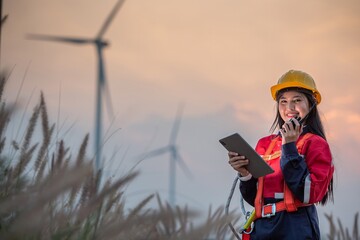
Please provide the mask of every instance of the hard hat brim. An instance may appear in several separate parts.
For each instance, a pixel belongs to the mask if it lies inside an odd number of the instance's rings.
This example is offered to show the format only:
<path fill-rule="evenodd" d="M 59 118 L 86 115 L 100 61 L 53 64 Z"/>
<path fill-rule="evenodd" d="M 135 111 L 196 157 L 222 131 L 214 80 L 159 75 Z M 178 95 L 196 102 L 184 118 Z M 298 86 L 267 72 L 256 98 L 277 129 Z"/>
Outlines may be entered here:
<path fill-rule="evenodd" d="M 279 91 L 283 89 L 289 88 L 293 87 L 302 88 L 309 90 L 313 93 L 318 105 L 321 101 L 321 94 L 316 89 L 310 88 L 306 85 L 301 83 L 302 82 L 286 82 L 284 83 L 278 84 L 271 87 L 271 93 L 274 100 L 276 100 L 276 96 L 278 92 Z"/>

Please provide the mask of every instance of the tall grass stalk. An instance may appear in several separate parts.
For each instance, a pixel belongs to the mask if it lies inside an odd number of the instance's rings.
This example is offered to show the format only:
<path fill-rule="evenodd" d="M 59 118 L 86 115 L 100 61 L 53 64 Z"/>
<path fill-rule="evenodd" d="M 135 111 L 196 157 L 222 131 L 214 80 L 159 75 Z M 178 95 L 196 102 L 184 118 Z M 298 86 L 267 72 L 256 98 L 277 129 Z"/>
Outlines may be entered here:
<path fill-rule="evenodd" d="M 2 100 L 6 76 L 0 73 L 0 239 L 114 239 L 208 239 L 212 236 L 217 236 L 216 239 L 223 239 L 226 233 L 218 230 L 226 228 L 226 223 L 229 217 L 224 215 L 221 208 L 210 214 L 208 219 L 196 227 L 192 223 L 197 214 L 186 207 L 171 208 L 167 203 L 163 203 L 157 194 L 158 209 L 148 208 L 148 204 L 154 200 L 154 193 L 141 201 L 132 209 L 125 209 L 126 194 L 125 189 L 133 179 L 137 177 L 139 173 L 130 171 L 114 180 L 108 179 L 103 186 L 99 186 L 100 172 L 95 172 L 86 151 L 90 135 L 85 136 L 79 148 L 77 156 L 73 159 L 64 139 L 56 139 L 58 145 L 53 153 L 51 146 L 55 124 L 51 124 L 46 105 L 44 94 L 40 92 L 40 100 L 34 108 L 29 120 L 22 139 L 6 139 L 6 129 L 11 119 L 12 107 Z M 15 157 L 5 155 L 3 151 L 7 141 L 16 153 Z M 34 142 L 34 137 L 39 124 L 42 135 L 42 143 Z"/>

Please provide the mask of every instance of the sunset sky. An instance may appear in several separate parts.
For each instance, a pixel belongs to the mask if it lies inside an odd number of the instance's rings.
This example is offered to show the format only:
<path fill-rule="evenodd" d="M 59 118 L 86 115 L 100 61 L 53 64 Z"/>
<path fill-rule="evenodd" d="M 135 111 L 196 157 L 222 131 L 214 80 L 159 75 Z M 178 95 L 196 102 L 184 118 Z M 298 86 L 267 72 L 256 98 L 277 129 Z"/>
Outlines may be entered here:
<path fill-rule="evenodd" d="M 323 213 L 332 213 L 350 227 L 355 211 L 360 211 L 358 204 L 360 176 L 359 152 L 360 140 L 360 100 L 359 92 L 360 80 L 360 0 L 307 0 L 303 1 L 285 0 L 262 1 L 222 0 L 173 1 L 165 0 L 127 0 L 104 35 L 111 45 L 104 50 L 107 80 L 116 119 L 111 120 L 105 108 L 104 115 L 104 130 L 109 138 L 104 147 L 105 169 L 107 176 L 119 177 L 135 166 L 138 155 L 167 145 L 179 103 L 185 105 L 177 141 L 178 149 L 194 177 L 189 179 L 177 168 L 177 203 L 181 205 L 187 204 L 196 209 L 207 209 L 211 204 L 214 208 L 225 204 L 235 173 L 228 165 L 226 152 L 218 142 L 220 138 L 238 131 L 254 146 L 260 137 L 267 135 L 275 114 L 275 103 L 271 97 L 269 89 L 281 75 L 290 69 L 302 70 L 312 75 L 323 98 L 319 107 L 333 155 L 336 169 L 335 182 L 335 203 L 318 209 L 322 226 L 328 226 Z M 12 71 L 6 90 L 6 99 L 13 102 L 18 94 L 21 105 L 20 114 L 27 108 L 29 114 L 39 99 L 40 91 L 44 92 L 51 121 L 57 124 L 57 137 L 65 140 L 75 153 L 86 133 L 93 139 L 95 109 L 96 59 L 94 46 L 79 46 L 60 43 L 25 40 L 26 34 L 31 33 L 78 37 L 95 37 L 117 0 L 60 0 L 56 1 L 40 0 L 3 0 L 3 14 L 9 15 L 2 32 L 1 61 L 2 67 Z M 142 174 L 127 188 L 127 199 L 131 202 L 139 202 L 152 192 L 159 192 L 163 199 L 167 201 L 169 158 L 169 154 L 144 160 L 136 167 Z M 19 113 L 17 125 L 8 129 L 13 136 L 21 121 Z M 93 143 L 89 147 L 89 158 L 93 153 Z M 238 192 L 232 204 L 237 207 Z"/>

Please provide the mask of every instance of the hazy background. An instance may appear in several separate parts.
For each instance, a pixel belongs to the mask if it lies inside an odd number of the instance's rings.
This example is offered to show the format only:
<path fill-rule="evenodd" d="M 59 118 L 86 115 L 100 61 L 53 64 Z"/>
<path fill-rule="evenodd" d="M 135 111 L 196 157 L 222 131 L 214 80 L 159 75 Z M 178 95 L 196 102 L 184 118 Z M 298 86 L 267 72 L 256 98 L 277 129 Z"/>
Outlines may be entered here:
<path fill-rule="evenodd" d="M 135 165 L 137 156 L 145 152 L 167 145 L 178 105 L 185 104 L 183 116 L 177 140 L 178 150 L 195 177 L 189 180 L 178 167 L 177 176 L 177 203 L 205 211 L 211 204 L 214 208 L 225 204 L 235 173 L 228 165 L 226 152 L 218 142 L 220 138 L 239 131 L 254 147 L 258 138 L 267 135 L 275 114 L 275 104 L 271 97 L 269 89 L 283 73 L 291 69 L 303 70 L 312 75 L 323 98 L 319 108 L 322 114 L 336 169 L 335 180 L 335 203 L 318 209 L 322 228 L 328 226 L 323 213 L 331 213 L 342 220 L 347 227 L 351 227 L 355 212 L 360 210 L 358 203 L 360 196 L 360 166 L 359 162 L 360 132 L 359 78 L 360 72 L 360 1 L 354 0 L 339 1 L 335 0 L 302 1 L 284 0 L 263 1 L 219 0 L 176 1 L 162 0 L 127 0 L 104 36 L 110 41 L 110 47 L 104 50 L 107 77 L 116 119 L 112 122 L 104 111 L 104 127 L 109 139 L 104 147 L 105 168 L 107 177 L 119 177 Z M 14 125 L 8 129 L 11 135 L 19 138 L 18 131 L 24 109 L 30 112 L 38 100 L 40 91 L 44 92 L 51 120 L 57 123 L 57 139 L 64 138 L 66 143 L 76 151 L 86 133 L 90 133 L 93 140 L 96 75 L 96 56 L 94 46 L 76 46 L 59 43 L 25 40 L 25 34 L 32 33 L 79 37 L 94 37 L 115 4 L 116 0 L 60 0 L 56 1 L 40 0 L 3 0 L 3 14 L 10 14 L 3 28 L 1 60 L 2 66 L 13 70 L 6 88 L 6 99 L 13 102 L 18 96 L 23 105 Z M 153 192 L 159 192 L 162 198 L 167 201 L 169 154 L 145 160 L 136 167 L 142 174 L 126 189 L 129 207 Z M 238 207 L 238 191 L 231 206 Z M 89 149 L 89 158 L 93 152 L 93 142 Z"/>

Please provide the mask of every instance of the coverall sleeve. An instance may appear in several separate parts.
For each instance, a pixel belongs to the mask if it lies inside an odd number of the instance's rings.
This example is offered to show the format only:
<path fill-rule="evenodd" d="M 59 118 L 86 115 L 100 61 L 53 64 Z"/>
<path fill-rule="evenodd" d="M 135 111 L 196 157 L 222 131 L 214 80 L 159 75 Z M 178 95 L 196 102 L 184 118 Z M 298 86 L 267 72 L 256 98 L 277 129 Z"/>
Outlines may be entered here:
<path fill-rule="evenodd" d="M 254 206 L 255 199 L 257 191 L 257 178 L 252 177 L 250 180 L 246 181 L 240 181 L 240 191 L 245 201 L 252 206 Z"/>
<path fill-rule="evenodd" d="M 332 177 L 334 169 L 332 162 L 332 158 L 328 142 L 319 136 L 315 135 L 307 139 L 302 149 L 302 155 L 299 155 L 295 142 L 289 143 L 282 145 L 282 153 L 280 163 L 285 182 L 294 195 L 302 202 L 310 204 L 320 202 L 326 193 Z"/>

